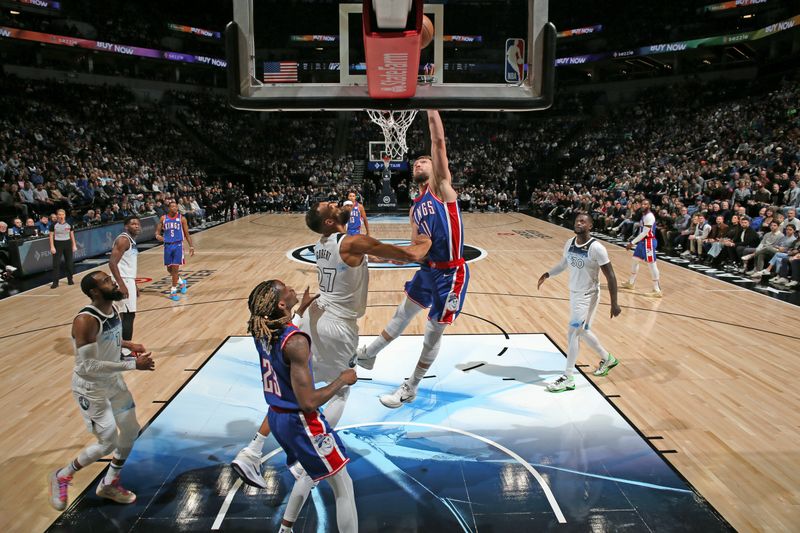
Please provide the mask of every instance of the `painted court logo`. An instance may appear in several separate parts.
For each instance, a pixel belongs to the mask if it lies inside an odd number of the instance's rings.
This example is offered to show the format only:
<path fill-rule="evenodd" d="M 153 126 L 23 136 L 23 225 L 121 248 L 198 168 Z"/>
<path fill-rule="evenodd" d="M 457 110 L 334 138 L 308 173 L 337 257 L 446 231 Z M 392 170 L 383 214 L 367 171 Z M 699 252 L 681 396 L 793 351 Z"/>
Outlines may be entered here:
<path fill-rule="evenodd" d="M 292 260 L 312 265 L 316 265 L 316 259 L 314 253 L 314 244 L 309 244 L 287 251 L 287 257 Z M 477 247 L 465 244 L 463 254 L 465 260 L 469 263 L 483 259 L 487 255 L 486 251 Z M 369 262 L 369 269 L 418 269 L 421 264 L 417 263 L 398 264 Z M 405 239 L 380 239 L 382 242 L 399 246 L 406 246 L 410 244 L 410 241 Z"/>

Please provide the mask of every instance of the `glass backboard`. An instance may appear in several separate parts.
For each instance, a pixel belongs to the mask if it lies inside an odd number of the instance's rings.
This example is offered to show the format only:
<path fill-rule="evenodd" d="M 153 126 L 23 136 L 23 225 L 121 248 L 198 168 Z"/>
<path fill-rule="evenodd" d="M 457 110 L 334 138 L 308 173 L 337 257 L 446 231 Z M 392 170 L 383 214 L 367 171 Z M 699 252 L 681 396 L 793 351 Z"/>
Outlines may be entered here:
<path fill-rule="evenodd" d="M 556 30 L 548 20 L 547 0 L 480 0 L 436 1 L 419 4 L 419 8 L 434 23 L 434 41 L 421 51 L 417 79 L 415 94 L 408 98 L 371 98 L 368 89 L 362 15 L 365 9 L 372 13 L 372 2 L 358 3 L 330 0 L 233 0 L 235 18 L 226 29 L 229 94 L 231 106 L 241 109 L 269 111 L 290 110 L 437 109 L 446 110 L 528 111 L 548 108 L 552 102 Z M 414 31 L 414 19 L 410 15 L 407 30 Z M 412 0 L 414 10 L 422 0 Z"/>

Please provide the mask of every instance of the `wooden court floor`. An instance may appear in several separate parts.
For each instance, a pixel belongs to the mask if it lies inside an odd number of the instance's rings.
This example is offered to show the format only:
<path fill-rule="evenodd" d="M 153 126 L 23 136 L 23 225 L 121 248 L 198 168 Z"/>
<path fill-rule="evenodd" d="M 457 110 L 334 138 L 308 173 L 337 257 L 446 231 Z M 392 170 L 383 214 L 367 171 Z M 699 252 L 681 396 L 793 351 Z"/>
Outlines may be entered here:
<path fill-rule="evenodd" d="M 791 384 L 800 371 L 800 309 L 667 263 L 660 263 L 664 300 L 651 300 L 639 294 L 649 288 L 649 271 L 641 269 L 637 293 L 619 295 L 624 314 L 612 321 L 608 317 L 608 298 L 605 289 L 594 328 L 604 345 L 623 362 L 608 378 L 592 378 L 620 409 L 644 435 L 664 437 L 653 441 L 658 449 L 675 451 L 664 456 L 739 531 L 791 531 L 800 523 L 800 391 Z M 228 335 L 246 335 L 246 296 L 258 281 L 277 277 L 299 290 L 317 284 L 315 267 L 288 260 L 286 251 L 315 241 L 300 215 L 253 215 L 194 235 L 197 253 L 185 267 L 197 281 L 182 302 L 171 302 L 151 286 L 166 277 L 160 247 L 140 254 L 139 276 L 153 278 L 139 299 L 134 338 L 152 350 L 158 366 L 154 373 L 130 372 L 125 377 L 136 400 L 139 423 L 148 422 L 182 385 Z M 54 291 L 45 286 L 0 302 L 0 410 L 2 414 L 0 482 L 0 531 L 42 531 L 58 516 L 47 502 L 46 474 L 73 458 L 93 437 L 86 432 L 69 389 L 73 359 L 69 323 L 87 300 L 77 287 L 63 284 Z M 497 333 L 497 326 L 510 333 L 547 332 L 564 349 L 568 313 L 566 274 L 547 282 L 540 293 L 535 289 L 538 276 L 557 261 L 570 231 L 521 214 L 465 214 L 465 243 L 487 250 L 489 256 L 471 264 L 471 280 L 464 314 L 450 330 L 454 333 Z M 401 299 L 403 285 L 412 270 L 372 271 L 368 313 L 360 323 L 362 335 L 378 334 Z M 76 474 L 70 494 L 78 495 L 106 465 L 98 463 Z M 622 248 L 607 245 L 619 279 L 627 276 L 632 259 Z M 408 226 L 376 223 L 371 226 L 377 238 L 408 238 Z M 596 365 L 595 358 L 585 350 L 577 363 Z M 422 333 L 422 314 L 410 326 L 409 333 Z"/>

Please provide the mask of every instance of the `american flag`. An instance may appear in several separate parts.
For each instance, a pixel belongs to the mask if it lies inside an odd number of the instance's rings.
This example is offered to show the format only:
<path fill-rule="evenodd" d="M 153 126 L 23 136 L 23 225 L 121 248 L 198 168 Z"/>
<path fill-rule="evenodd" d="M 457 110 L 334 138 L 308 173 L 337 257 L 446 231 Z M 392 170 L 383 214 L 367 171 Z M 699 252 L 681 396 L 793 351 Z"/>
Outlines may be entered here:
<path fill-rule="evenodd" d="M 291 82 L 298 82 L 298 63 L 294 61 L 281 61 L 279 62 L 264 62 L 264 69 L 263 82 L 268 83 Z"/>

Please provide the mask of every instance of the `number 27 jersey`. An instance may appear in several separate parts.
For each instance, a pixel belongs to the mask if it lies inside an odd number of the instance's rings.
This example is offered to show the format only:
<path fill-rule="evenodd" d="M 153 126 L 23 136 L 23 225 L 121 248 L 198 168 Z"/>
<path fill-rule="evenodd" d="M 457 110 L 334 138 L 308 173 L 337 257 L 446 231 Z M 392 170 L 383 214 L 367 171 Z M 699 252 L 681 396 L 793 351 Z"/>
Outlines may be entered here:
<path fill-rule="evenodd" d="M 342 260 L 340 252 L 341 243 L 347 236 L 339 233 L 328 236 L 322 236 L 314 248 L 318 274 L 320 297 L 318 301 L 319 305 L 324 308 L 325 312 L 337 317 L 349 320 L 357 319 L 364 315 L 366 307 L 369 279 L 368 262 L 365 256 L 360 265 L 354 267 L 350 266 Z"/>

